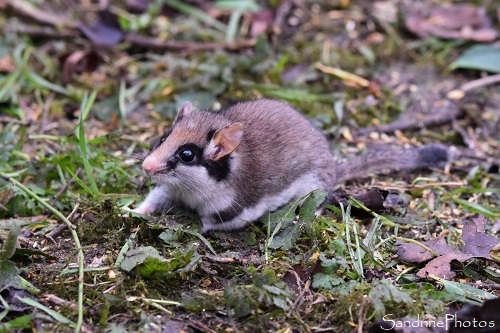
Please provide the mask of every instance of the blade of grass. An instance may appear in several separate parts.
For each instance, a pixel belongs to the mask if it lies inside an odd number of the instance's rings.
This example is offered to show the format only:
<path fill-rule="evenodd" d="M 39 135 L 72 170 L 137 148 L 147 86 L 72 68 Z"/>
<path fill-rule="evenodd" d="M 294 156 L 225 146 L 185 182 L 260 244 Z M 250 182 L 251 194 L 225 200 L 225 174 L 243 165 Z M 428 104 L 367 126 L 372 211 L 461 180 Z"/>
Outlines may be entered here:
<path fill-rule="evenodd" d="M 234 10 L 254 12 L 255 13 L 261 10 L 263 8 L 254 0 L 241 0 L 237 1 L 231 0 L 217 0 L 215 4 L 215 8 L 216 7 L 223 10 Z"/>
<path fill-rule="evenodd" d="M 371 214 L 374 218 L 379 218 L 383 225 L 393 228 L 398 227 L 402 229 L 407 229 L 411 227 L 412 226 L 402 226 L 397 224 L 393 222 L 387 218 L 374 212 L 368 208 L 361 202 L 360 201 L 353 198 L 349 198 L 349 203 L 353 205 L 352 206 L 356 208 L 361 209 Z"/>
<path fill-rule="evenodd" d="M 12 74 L 8 75 L 3 84 L 0 84 L 4 86 L 0 90 L 0 101 L 4 100 L 9 92 L 11 92 L 19 79 L 25 71 L 30 57 L 32 52 L 32 48 L 26 48 L 22 56 L 18 53 L 22 53 L 22 49 L 19 49 L 14 52 L 14 59 L 16 63 L 16 69 Z M 25 118 L 23 112 L 21 119 Z"/>
<path fill-rule="evenodd" d="M 353 266 L 357 273 L 359 278 L 364 278 L 362 259 L 362 255 L 357 234 L 356 226 L 350 215 L 351 205 L 349 205 L 344 209 L 343 203 L 339 203 L 342 211 L 342 218 L 345 225 L 345 234 L 347 246 L 353 263 Z M 351 238 L 351 228 L 354 234 L 356 245 L 356 254 L 352 245 Z"/>
<path fill-rule="evenodd" d="M 0 313 L 0 322 L 3 322 L 3 320 L 10 310 L 9 304 L 6 302 L 4 298 L 0 295 L 0 303 L 3 307 L 4 309 L 5 310 Z"/>
<path fill-rule="evenodd" d="M 165 0 L 165 3 L 171 7 L 181 12 L 192 16 L 196 18 L 206 24 L 220 31 L 225 32 L 227 29 L 226 25 L 217 20 L 216 20 L 201 10 L 178 0 Z"/>
<path fill-rule="evenodd" d="M 76 174 L 67 167 L 66 168 L 66 169 L 75 180 L 88 194 L 93 195 L 93 193 L 92 191 Z"/>
<path fill-rule="evenodd" d="M 62 221 L 63 221 L 71 233 L 75 243 L 76 249 L 78 253 L 78 270 L 79 268 L 78 277 L 78 318 L 77 322 L 75 326 L 75 333 L 80 333 L 83 323 L 83 303 L 84 261 L 84 257 L 81 245 L 79 239 L 78 235 L 74 227 L 68 219 L 64 215 L 17 180 L 8 176 L 1 172 L 0 171 L 0 176 L 6 179 L 11 182 L 20 189 L 34 199 L 40 204 L 50 211 Z"/>
<path fill-rule="evenodd" d="M 41 76 L 36 73 L 32 71 L 28 71 L 26 77 L 27 75 L 28 80 L 30 81 L 36 86 L 44 88 L 61 94 L 66 96 L 70 95 L 69 91 L 65 88 L 63 87 L 50 82 Z"/>
<path fill-rule="evenodd" d="M 120 84 L 120 88 L 118 98 L 119 111 L 122 119 L 123 124 L 127 125 L 128 127 L 128 123 L 126 117 L 126 111 L 125 98 L 127 90 L 126 89 L 125 81 L 121 79 Z"/>
<path fill-rule="evenodd" d="M 231 14 L 228 24 L 228 27 L 226 35 L 226 42 L 229 43 L 233 43 L 236 37 L 238 29 L 238 25 L 240 21 L 242 15 L 242 11 L 236 11 Z"/>
<path fill-rule="evenodd" d="M 94 102 L 96 97 L 96 92 L 94 91 L 89 97 L 86 93 L 84 96 L 81 104 L 81 108 L 78 127 L 78 136 L 79 144 L 82 155 L 82 159 L 84 167 L 88 180 L 90 184 L 90 189 L 92 196 L 97 197 L 99 193 L 97 186 L 88 157 L 87 152 L 87 145 L 84 132 L 84 122 L 87 117 Z"/>
<path fill-rule="evenodd" d="M 45 312 L 60 323 L 65 325 L 69 325 L 71 327 L 75 327 L 76 323 L 59 313 L 49 308 L 35 300 L 30 298 L 24 297 L 18 297 L 17 299 L 22 302 L 33 307 L 43 311 Z"/>
<path fill-rule="evenodd" d="M 478 204 L 470 202 L 469 201 L 458 198 L 452 198 L 452 200 L 456 203 L 465 207 L 471 211 L 477 213 L 479 213 L 491 218 L 498 218 L 500 214 L 497 214 L 482 206 Z"/>
<path fill-rule="evenodd" d="M 209 249 L 214 255 L 217 255 L 216 251 L 213 248 L 209 241 L 199 233 L 188 229 L 184 229 L 183 232 L 187 233 L 196 237 L 200 239 Z"/>

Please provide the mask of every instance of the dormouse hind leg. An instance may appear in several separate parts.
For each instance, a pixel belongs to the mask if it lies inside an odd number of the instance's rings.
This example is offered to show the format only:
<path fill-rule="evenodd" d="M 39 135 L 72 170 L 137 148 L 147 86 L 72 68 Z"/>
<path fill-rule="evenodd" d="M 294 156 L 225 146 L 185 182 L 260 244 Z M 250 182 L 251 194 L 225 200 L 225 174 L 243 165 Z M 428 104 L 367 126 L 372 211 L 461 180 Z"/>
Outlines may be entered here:
<path fill-rule="evenodd" d="M 144 201 L 137 207 L 130 211 L 141 214 L 148 215 L 158 211 L 165 211 L 172 207 L 172 203 L 170 197 L 168 188 L 165 186 L 157 186 L 149 193 Z"/>

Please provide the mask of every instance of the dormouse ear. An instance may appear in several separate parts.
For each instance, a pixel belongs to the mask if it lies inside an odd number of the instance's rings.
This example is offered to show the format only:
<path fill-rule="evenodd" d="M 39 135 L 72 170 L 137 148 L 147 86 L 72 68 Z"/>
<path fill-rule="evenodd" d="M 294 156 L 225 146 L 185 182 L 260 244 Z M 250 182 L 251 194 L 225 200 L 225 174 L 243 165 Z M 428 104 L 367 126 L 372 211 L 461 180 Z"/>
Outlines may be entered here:
<path fill-rule="evenodd" d="M 182 104 L 182 105 L 179 109 L 175 119 L 174 122 L 174 123 L 179 121 L 180 120 L 184 117 L 188 115 L 193 111 L 193 107 L 191 102 L 187 101 Z"/>
<path fill-rule="evenodd" d="M 209 145 L 209 147 L 214 151 L 208 154 L 210 159 L 217 160 L 232 153 L 239 145 L 241 141 L 243 134 L 243 127 L 241 123 L 236 123 L 218 131 L 215 134 Z"/>

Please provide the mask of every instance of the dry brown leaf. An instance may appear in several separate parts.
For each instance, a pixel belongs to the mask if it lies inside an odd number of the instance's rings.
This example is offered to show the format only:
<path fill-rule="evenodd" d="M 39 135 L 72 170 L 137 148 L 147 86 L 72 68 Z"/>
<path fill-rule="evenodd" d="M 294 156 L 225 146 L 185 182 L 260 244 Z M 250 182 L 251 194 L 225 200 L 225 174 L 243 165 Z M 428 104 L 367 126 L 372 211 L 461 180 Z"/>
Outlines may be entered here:
<path fill-rule="evenodd" d="M 7 55 L 1 58 L 0 59 L 0 73 L 10 73 L 14 71 L 15 69 L 15 65 L 13 60 L 11 56 L 9 55 Z"/>
<path fill-rule="evenodd" d="M 489 254 L 494 247 L 498 243 L 498 239 L 494 236 L 485 234 L 485 225 L 486 221 L 483 215 L 477 215 L 473 217 L 467 217 L 463 219 L 464 225 L 462 235 L 464 246 L 460 249 L 456 249 L 447 244 L 443 238 L 421 243 L 439 255 L 435 259 L 433 254 L 417 244 L 399 242 L 396 244 L 398 248 L 398 254 L 402 261 L 417 263 L 422 263 L 432 259 L 423 268 L 418 271 L 417 276 L 425 278 L 429 275 L 434 275 L 441 278 L 450 279 L 457 275 L 451 269 L 450 265 L 453 260 L 464 262 L 472 258 L 480 258 L 493 260 Z"/>
<path fill-rule="evenodd" d="M 447 39 L 460 39 L 477 41 L 482 42 L 490 42 L 495 40 L 498 36 L 497 31 L 491 27 L 491 21 L 487 15 L 485 9 L 468 4 L 434 5 L 430 4 L 429 1 L 416 1 L 406 0 L 403 5 L 405 17 L 405 26 L 409 31 L 422 38 L 432 36 Z"/>

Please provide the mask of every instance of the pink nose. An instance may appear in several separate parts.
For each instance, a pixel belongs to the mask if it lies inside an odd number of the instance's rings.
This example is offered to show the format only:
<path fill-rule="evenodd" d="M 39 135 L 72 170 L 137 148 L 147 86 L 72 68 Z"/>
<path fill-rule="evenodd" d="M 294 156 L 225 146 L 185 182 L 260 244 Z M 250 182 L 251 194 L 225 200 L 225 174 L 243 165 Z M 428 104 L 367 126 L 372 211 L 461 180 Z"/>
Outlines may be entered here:
<path fill-rule="evenodd" d="M 150 159 L 145 159 L 142 165 L 142 166 L 144 170 L 149 176 L 153 175 L 157 173 L 159 169 L 159 165 Z"/>

